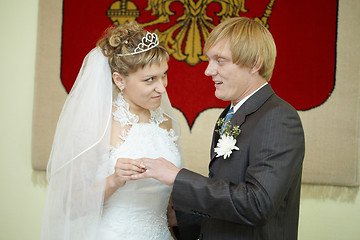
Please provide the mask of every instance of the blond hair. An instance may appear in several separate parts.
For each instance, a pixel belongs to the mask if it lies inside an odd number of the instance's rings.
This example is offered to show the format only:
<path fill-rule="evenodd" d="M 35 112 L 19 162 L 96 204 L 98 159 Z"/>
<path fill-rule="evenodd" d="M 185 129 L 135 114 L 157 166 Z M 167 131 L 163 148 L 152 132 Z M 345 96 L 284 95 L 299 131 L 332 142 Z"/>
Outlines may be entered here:
<path fill-rule="evenodd" d="M 109 58 L 109 63 L 112 73 L 117 72 L 123 76 L 127 76 L 148 64 L 159 63 L 164 59 L 167 61 L 169 60 L 169 55 L 165 47 L 161 44 L 147 51 L 137 54 L 125 56 L 118 56 L 121 54 L 133 53 L 135 49 L 145 36 L 147 31 L 140 27 L 135 21 L 123 24 L 117 27 L 111 27 L 106 30 L 103 37 L 97 42 L 97 46 L 100 47 L 104 55 Z"/>
<path fill-rule="evenodd" d="M 213 30 L 209 35 L 204 47 L 204 54 L 212 47 L 223 40 L 228 40 L 230 44 L 230 49 L 232 53 L 232 59 L 234 63 L 249 67 L 253 67 L 262 62 L 262 65 L 259 71 L 260 76 L 269 81 L 271 78 L 275 63 L 276 53 L 276 46 L 271 33 L 260 23 L 245 17 L 238 17 L 234 18 L 231 18 L 221 23 L 213 29 Z"/>

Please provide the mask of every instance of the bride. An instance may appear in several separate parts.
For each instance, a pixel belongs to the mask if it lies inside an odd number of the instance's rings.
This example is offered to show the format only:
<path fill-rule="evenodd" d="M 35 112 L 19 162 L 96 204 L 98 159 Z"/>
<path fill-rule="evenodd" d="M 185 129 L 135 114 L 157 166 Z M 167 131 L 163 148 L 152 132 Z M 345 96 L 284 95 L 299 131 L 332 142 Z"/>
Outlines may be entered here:
<path fill-rule="evenodd" d="M 145 157 L 150 158 L 164 157 L 180 168 L 180 156 L 177 143 L 179 128 L 166 93 L 169 54 L 160 43 L 157 35 L 146 31 L 133 22 L 106 31 L 104 37 L 98 41 L 97 46 L 86 56 L 73 88 L 68 96 L 59 119 L 47 170 L 49 179 L 48 196 L 43 221 L 41 236 L 42 240 L 55 239 L 94 239 L 99 240 L 122 239 L 144 240 L 155 239 L 161 240 L 172 239 L 168 226 L 166 214 L 171 188 L 153 179 L 131 180 L 131 175 L 146 171 L 143 165 L 134 159 Z"/>

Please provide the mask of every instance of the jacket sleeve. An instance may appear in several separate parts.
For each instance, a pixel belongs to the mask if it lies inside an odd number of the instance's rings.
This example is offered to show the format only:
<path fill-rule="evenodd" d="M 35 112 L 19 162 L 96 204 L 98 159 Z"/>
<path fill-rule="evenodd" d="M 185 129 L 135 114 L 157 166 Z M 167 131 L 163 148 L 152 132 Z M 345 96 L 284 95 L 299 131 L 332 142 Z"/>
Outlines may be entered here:
<path fill-rule="evenodd" d="M 177 240 L 190 240 L 197 239 L 199 238 L 201 221 L 202 217 L 197 215 L 186 213 L 180 211 L 176 211 L 176 219 L 177 217 L 178 226 L 173 228 L 174 232 L 176 236 Z"/>

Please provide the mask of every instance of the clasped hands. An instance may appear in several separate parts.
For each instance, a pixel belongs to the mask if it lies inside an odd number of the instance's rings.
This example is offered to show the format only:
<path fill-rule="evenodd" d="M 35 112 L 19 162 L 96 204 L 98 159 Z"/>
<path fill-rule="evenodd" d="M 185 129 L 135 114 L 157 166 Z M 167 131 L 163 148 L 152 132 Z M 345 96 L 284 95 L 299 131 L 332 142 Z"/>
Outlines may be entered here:
<path fill-rule="evenodd" d="M 142 179 L 147 178 L 153 178 L 161 182 L 170 186 L 173 186 L 176 177 L 180 169 L 170 162 L 163 158 L 152 159 L 148 158 L 134 159 L 123 158 L 119 158 L 116 163 L 115 168 L 115 173 L 112 175 L 118 187 L 125 185 L 126 181 Z M 177 226 L 177 222 L 175 212 L 169 204 L 167 211 L 167 214 L 169 227 Z"/>
<path fill-rule="evenodd" d="M 161 182 L 170 186 L 174 184 L 175 179 L 180 169 L 173 164 L 167 160 L 163 158 L 152 159 L 148 158 L 133 159 L 125 158 L 119 158 L 116 163 L 115 167 L 114 180 L 117 182 L 118 186 L 123 186 L 127 181 L 148 178 L 153 178 Z"/>

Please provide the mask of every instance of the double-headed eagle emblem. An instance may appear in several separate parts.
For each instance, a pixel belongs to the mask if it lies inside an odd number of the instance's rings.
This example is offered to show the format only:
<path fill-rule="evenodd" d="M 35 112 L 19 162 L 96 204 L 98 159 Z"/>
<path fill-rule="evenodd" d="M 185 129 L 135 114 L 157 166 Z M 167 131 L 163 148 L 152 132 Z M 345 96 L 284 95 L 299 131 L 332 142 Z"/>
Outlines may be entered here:
<path fill-rule="evenodd" d="M 248 11 L 245 7 L 245 0 L 199 0 L 195 2 L 194 0 L 148 0 L 145 11 L 151 11 L 151 15 L 155 15 L 159 17 L 153 21 L 139 24 L 143 27 L 166 23 L 170 23 L 170 16 L 174 15 L 170 8 L 171 5 L 176 2 L 181 3 L 183 7 L 183 15 L 176 19 L 176 23 L 164 31 L 161 31 L 157 28 L 153 31 L 159 35 L 160 42 L 163 42 L 170 54 L 178 61 L 184 61 L 191 66 L 193 66 L 206 59 L 202 52 L 203 43 L 207 38 L 211 30 L 215 27 L 213 18 L 207 15 L 207 9 L 210 4 L 215 3 L 219 4 L 221 10 L 215 14 L 220 18 L 220 22 L 232 17 L 238 16 L 242 12 L 244 13 Z M 118 25 L 128 21 L 136 20 L 140 13 L 135 3 L 128 0 L 118 0 L 110 5 L 107 15 L 114 24 Z M 268 28 L 268 18 L 270 17 L 275 0 L 270 0 L 265 9 L 263 16 L 254 18 Z"/>

